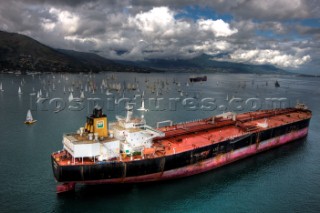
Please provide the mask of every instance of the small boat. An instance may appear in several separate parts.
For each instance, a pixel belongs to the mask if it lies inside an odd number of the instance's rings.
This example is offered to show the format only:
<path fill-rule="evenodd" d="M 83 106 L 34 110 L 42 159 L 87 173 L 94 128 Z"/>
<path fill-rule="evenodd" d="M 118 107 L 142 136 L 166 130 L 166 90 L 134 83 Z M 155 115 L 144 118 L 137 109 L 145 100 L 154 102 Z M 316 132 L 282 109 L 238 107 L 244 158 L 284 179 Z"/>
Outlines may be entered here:
<path fill-rule="evenodd" d="M 3 92 L 4 91 L 2 85 L 2 81 L 0 84 L 0 91 Z"/>
<path fill-rule="evenodd" d="M 207 81 L 207 76 L 205 75 L 201 76 L 193 76 L 189 77 L 189 81 L 192 82 L 196 82 Z"/>
<path fill-rule="evenodd" d="M 275 86 L 276 88 L 280 87 L 280 85 L 278 81 L 275 82 Z"/>
<path fill-rule="evenodd" d="M 23 123 L 28 124 L 32 124 L 38 121 L 33 119 L 33 118 L 30 110 L 28 110 L 25 122 Z"/>
<path fill-rule="evenodd" d="M 114 94 L 110 92 L 108 88 L 106 91 L 106 95 L 109 96 L 107 95 L 112 95 Z"/>

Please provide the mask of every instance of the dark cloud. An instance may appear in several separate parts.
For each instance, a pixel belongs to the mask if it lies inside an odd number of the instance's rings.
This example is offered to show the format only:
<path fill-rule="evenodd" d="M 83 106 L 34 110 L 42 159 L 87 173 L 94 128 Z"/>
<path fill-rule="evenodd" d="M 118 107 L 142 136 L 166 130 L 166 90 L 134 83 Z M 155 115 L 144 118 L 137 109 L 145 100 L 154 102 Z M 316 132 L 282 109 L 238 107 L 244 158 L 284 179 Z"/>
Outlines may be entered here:
<path fill-rule="evenodd" d="M 300 67 L 307 63 L 309 68 L 317 65 L 317 61 L 320 57 L 320 51 L 315 49 L 319 46 L 320 31 L 318 26 L 306 26 L 299 22 L 307 18 L 319 18 L 319 3 L 315 0 L 271 0 L 267 1 L 245 0 L 232 1 L 220 0 L 209 1 L 205 0 L 125 0 L 121 1 L 85 0 L 73 0 L 69 1 L 61 0 L 54 1 L 44 0 L 16 0 L 10 1 L 0 0 L 0 30 L 23 33 L 53 47 L 70 49 L 82 51 L 94 51 L 108 58 L 136 60 L 141 60 L 151 58 L 190 58 L 205 53 L 214 55 L 221 54 L 232 56 L 234 60 L 245 60 L 249 63 L 257 63 L 264 62 L 284 67 L 291 64 Z M 176 13 L 187 13 L 186 8 L 195 5 L 199 8 L 211 9 L 214 15 L 227 14 L 234 18 L 229 21 L 218 20 L 207 18 L 192 18 L 176 19 Z"/>
<path fill-rule="evenodd" d="M 23 2 L 24 4 L 39 5 L 44 5 L 61 6 L 76 7 L 80 6 L 89 2 L 98 2 L 98 0 L 89 0 L 91 1 L 83 0 L 47 0 L 24 0 L 20 2 Z M 111 4 L 115 2 L 115 0 L 110 0 L 112 1 L 107 1 L 111 3 Z M 13 0 L 12 2 L 16 1 L 17 3 L 17 0 Z"/>

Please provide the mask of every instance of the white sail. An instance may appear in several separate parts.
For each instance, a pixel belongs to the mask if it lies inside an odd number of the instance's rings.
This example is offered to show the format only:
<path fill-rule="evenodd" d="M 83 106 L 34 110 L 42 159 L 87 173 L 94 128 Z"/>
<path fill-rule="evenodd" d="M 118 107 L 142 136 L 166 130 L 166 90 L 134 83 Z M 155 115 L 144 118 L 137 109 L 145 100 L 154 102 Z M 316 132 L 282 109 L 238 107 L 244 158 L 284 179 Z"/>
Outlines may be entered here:
<path fill-rule="evenodd" d="M 0 84 L 0 91 L 4 91 L 2 85 L 2 81 Z"/>
<path fill-rule="evenodd" d="M 73 99 L 73 95 L 72 92 L 71 92 L 68 99 L 70 103 Z"/>
<path fill-rule="evenodd" d="M 18 94 L 22 94 L 21 87 L 19 85 Z"/>
<path fill-rule="evenodd" d="M 80 97 L 81 99 L 85 99 L 85 96 L 83 91 L 82 90 Z"/>
<path fill-rule="evenodd" d="M 30 110 L 28 110 L 26 118 L 26 121 L 33 121 L 33 118 Z"/>

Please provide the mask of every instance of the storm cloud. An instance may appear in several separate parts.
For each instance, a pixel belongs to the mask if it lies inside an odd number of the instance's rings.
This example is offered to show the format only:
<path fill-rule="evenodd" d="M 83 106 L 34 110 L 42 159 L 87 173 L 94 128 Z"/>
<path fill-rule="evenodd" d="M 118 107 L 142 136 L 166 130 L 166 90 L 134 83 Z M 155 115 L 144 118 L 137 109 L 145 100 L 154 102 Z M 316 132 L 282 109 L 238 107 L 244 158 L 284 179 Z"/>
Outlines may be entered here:
<path fill-rule="evenodd" d="M 97 0 L 85 1 L 77 1 L 19 0 L 9 1 L 1 0 L 0 13 L 0 29 L 5 31 L 21 33 L 32 37 L 43 43 L 56 48 L 62 48 L 88 52 L 93 51 L 107 58 L 123 60 L 143 60 L 156 58 L 169 59 L 192 58 L 205 53 L 211 55 L 213 59 L 255 64 L 270 64 L 282 68 L 300 70 L 316 70 L 318 65 L 316 61 L 320 59 L 320 53 L 316 48 L 319 44 L 320 35 L 318 5 L 317 1 L 287 0 L 254 1 L 250 0 L 228 1 L 193 1 L 189 0 L 167 1 L 151 1 L 144 0 L 132 1 L 128 0 L 120 1 L 101 1 Z M 193 14 L 194 10 L 198 14 Z"/>

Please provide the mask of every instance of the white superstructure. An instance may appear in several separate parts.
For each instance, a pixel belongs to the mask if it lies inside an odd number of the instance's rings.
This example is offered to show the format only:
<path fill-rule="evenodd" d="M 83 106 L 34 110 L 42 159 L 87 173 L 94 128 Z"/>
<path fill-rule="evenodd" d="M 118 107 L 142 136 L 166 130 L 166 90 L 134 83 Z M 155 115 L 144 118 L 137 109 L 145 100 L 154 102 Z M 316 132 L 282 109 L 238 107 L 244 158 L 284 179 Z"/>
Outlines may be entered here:
<path fill-rule="evenodd" d="M 108 137 L 99 137 L 98 133 L 94 133 L 84 132 L 84 128 L 80 128 L 77 133 L 64 134 L 63 141 L 64 149 L 75 158 L 91 158 L 98 161 L 111 160 L 117 158 L 121 158 L 121 154 L 132 155 L 141 153 L 145 148 L 149 148 L 152 146 L 154 138 L 164 136 L 164 133 L 148 126 L 143 118 L 132 118 L 132 108 L 127 108 L 127 116 L 124 118 L 117 116 L 117 121 L 109 124 Z"/>

